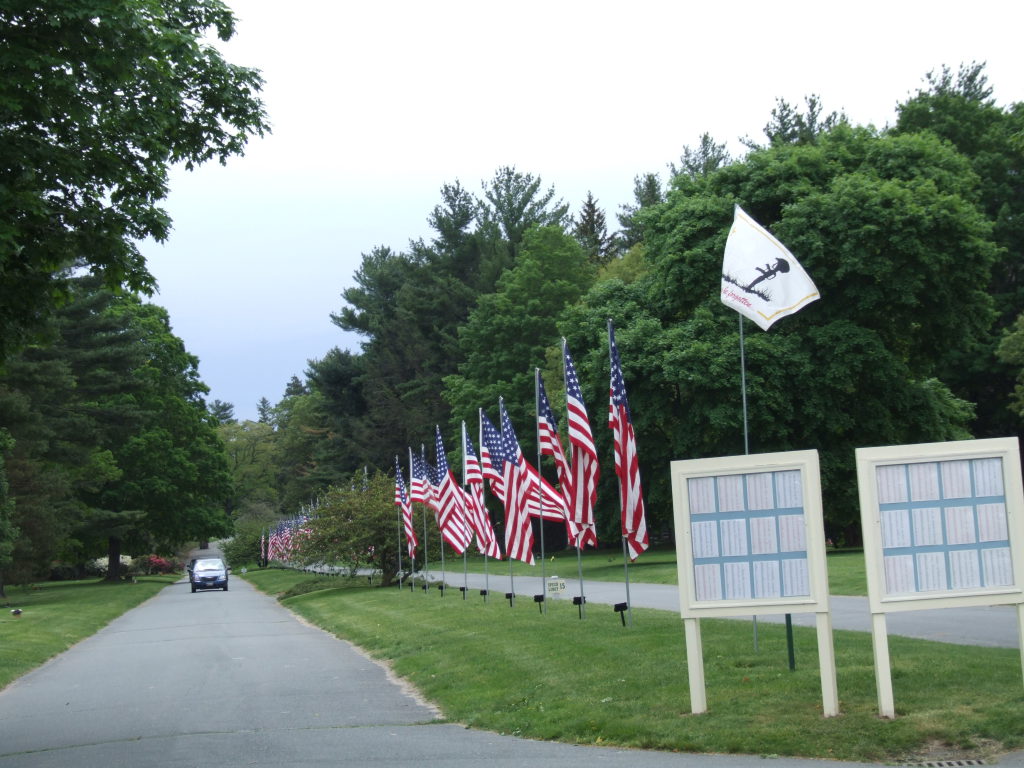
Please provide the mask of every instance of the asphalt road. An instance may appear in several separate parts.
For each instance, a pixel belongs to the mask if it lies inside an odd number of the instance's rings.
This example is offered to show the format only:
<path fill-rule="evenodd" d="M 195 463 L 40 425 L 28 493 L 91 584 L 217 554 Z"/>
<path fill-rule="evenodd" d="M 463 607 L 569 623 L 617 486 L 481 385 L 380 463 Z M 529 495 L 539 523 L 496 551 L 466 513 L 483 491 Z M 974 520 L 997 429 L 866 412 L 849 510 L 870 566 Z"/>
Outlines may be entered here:
<path fill-rule="evenodd" d="M 957 644 L 999 647 L 1019 647 L 1020 639 L 1015 607 L 994 606 L 910 611 L 887 615 L 888 634 Z M 514 581 L 497 566 L 485 580 L 484 574 L 463 574 L 457 563 L 444 572 L 444 579 L 455 591 L 467 583 L 473 599 L 480 599 L 478 591 L 486 586 L 491 594 L 500 599 L 509 591 L 513 591 L 521 598 L 532 600 L 534 594 L 543 594 L 540 576 L 515 577 Z M 830 602 L 834 629 L 869 632 L 872 625 L 867 597 L 832 596 Z M 629 603 L 634 607 L 652 608 L 680 613 L 679 591 L 677 585 L 641 584 L 630 585 Z M 608 612 L 614 604 L 626 601 L 625 583 L 584 581 L 583 592 L 590 611 Z M 578 578 L 559 573 L 565 583 L 565 593 L 551 595 L 551 599 L 571 600 L 581 592 Z M 793 625 L 814 627 L 814 614 L 792 614 Z M 784 621 L 784 615 L 758 616 L 758 621 L 780 623 Z M 432 568 L 428 573 L 431 580 L 440 582 L 442 575 L 440 569 Z M 748 622 L 750 617 L 739 617 Z"/>
<path fill-rule="evenodd" d="M 67 768 L 242 766 L 468 766 L 483 763 L 493 767 L 518 766 L 705 768 L 752 768 L 765 762 L 758 756 L 681 755 L 527 741 L 438 721 L 436 713 L 388 677 L 386 670 L 346 643 L 301 622 L 277 602 L 235 578 L 229 591 L 190 593 L 187 583 L 175 584 L 78 645 L 0 692 L 0 768 Z M 773 768 L 813 768 L 827 761 L 772 759 Z M 1015 754 L 1000 764 L 1024 766 L 1024 757 Z"/>

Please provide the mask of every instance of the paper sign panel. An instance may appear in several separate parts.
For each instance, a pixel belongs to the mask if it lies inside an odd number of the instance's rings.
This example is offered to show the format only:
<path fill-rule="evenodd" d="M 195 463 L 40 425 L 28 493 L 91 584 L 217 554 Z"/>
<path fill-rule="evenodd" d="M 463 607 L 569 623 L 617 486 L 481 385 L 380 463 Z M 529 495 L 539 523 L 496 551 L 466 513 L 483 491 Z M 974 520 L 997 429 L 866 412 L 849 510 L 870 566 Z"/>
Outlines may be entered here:
<path fill-rule="evenodd" d="M 1024 501 L 1021 485 L 1019 449 L 1016 438 L 857 449 L 857 458 L 870 597 L 873 612 L 938 606 L 957 600 L 983 605 L 987 595 L 996 595 L 999 602 L 1014 602 L 1006 590 L 1022 592 L 1023 542 L 1014 546 L 1013 540 L 1024 538 L 1020 517 Z M 915 604 L 917 597 L 929 604 Z"/>
<path fill-rule="evenodd" d="M 677 501 L 676 511 L 678 530 L 685 532 L 679 537 L 681 598 L 698 609 L 715 611 L 720 615 L 739 615 L 741 606 L 756 606 L 759 611 L 774 605 L 794 606 L 802 598 L 827 603 L 827 575 L 824 568 L 824 532 L 820 516 L 820 491 L 818 486 L 816 452 L 803 452 L 673 462 L 673 488 Z M 798 456 L 799 461 L 785 462 L 776 457 Z M 813 482 L 809 479 L 807 466 L 814 466 Z M 680 467 L 695 467 L 694 472 L 681 473 Z M 807 508 L 807 498 L 813 499 L 813 507 Z"/>

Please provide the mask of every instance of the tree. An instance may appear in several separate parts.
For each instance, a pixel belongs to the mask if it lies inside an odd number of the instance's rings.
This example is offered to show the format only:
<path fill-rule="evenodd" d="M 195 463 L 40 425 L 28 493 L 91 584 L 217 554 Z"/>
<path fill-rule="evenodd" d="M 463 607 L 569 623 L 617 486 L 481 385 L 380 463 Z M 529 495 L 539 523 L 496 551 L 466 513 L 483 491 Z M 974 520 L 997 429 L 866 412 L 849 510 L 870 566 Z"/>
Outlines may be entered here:
<path fill-rule="evenodd" d="M 269 130 L 258 94 L 263 83 L 256 71 L 232 65 L 202 39 L 211 31 L 226 42 L 234 33 L 234 16 L 220 0 L 185 0 L 179 3 L 103 0 L 84 5 L 74 0 L 12 1 L 0 10 L 4 33 L 0 46 L 0 212 L 0 361 L 26 343 L 43 319 L 70 296 L 59 273 L 73 266 L 85 266 L 110 286 L 126 285 L 130 290 L 151 291 L 154 282 L 135 243 L 147 237 L 165 240 L 171 221 L 157 203 L 166 196 L 169 165 L 183 161 L 188 169 L 214 158 L 221 162 L 241 152 L 249 138 Z"/>
<path fill-rule="evenodd" d="M 600 266 L 608 262 L 612 255 L 614 242 L 613 238 L 609 236 L 604 212 L 597 206 L 597 202 L 593 197 L 592 193 L 588 191 L 587 197 L 582 205 L 578 220 L 573 221 L 572 233 L 583 249 L 590 263 L 596 266 Z"/>
<path fill-rule="evenodd" d="M 452 406 L 456 423 L 463 418 L 474 423 L 478 407 L 495 408 L 499 396 L 504 396 L 511 417 L 516 424 L 532 423 L 534 396 L 534 367 L 547 367 L 546 349 L 559 343 L 557 319 L 565 308 L 578 300 L 592 283 L 594 271 L 577 242 L 555 226 L 529 230 L 524 237 L 522 251 L 517 264 L 502 277 L 495 293 L 481 297 L 459 335 L 459 343 L 464 359 L 457 373 L 445 378 L 445 397 Z M 532 442 L 526 429 L 520 437 L 526 451 Z"/>
<path fill-rule="evenodd" d="M 998 106 L 981 64 L 962 65 L 955 74 L 948 66 L 925 76 L 926 85 L 898 108 L 897 133 L 929 132 L 951 143 L 969 162 L 977 177 L 974 194 L 993 227 L 992 238 L 1002 248 L 993 267 L 988 289 L 995 302 L 996 318 L 988 337 L 951 363 L 944 376 L 959 394 L 979 405 L 974 431 L 981 436 L 1000 436 L 1018 431 L 1022 422 L 1009 406 L 1015 372 L 1007 366 L 997 351 L 1002 334 L 1010 328 L 1024 308 L 1024 182 L 1024 149 L 1019 140 L 1024 134 L 1024 104 L 1017 103 L 1005 108 Z"/>
<path fill-rule="evenodd" d="M 240 423 L 235 421 L 220 423 L 217 428 L 217 434 L 224 447 L 227 469 L 231 476 L 231 497 L 228 507 L 233 519 L 260 519 L 278 512 L 277 463 L 277 434 L 270 425 L 246 420 Z"/>
<path fill-rule="evenodd" d="M 235 422 L 234 407 L 231 403 L 222 401 L 218 399 L 214 399 L 208 406 L 209 412 L 218 424 L 229 424 Z"/>
<path fill-rule="evenodd" d="M 805 97 L 806 112 L 801 112 L 799 108 L 780 98 L 771 112 L 771 120 L 763 129 L 765 135 L 769 140 L 769 146 L 777 146 L 787 144 L 814 144 L 819 137 L 842 123 L 848 122 L 845 115 L 834 111 L 824 116 L 819 95 L 812 95 Z M 749 149 L 759 149 L 764 148 L 748 138 L 742 141 Z"/>
<path fill-rule="evenodd" d="M 703 133 L 700 139 L 700 143 L 696 149 L 692 148 L 688 145 L 684 147 L 683 153 L 680 159 L 680 167 L 670 163 L 670 170 L 673 177 L 683 174 L 692 179 L 706 176 L 733 161 L 724 144 L 715 143 L 709 133 Z"/>
<path fill-rule="evenodd" d="M 297 376 L 293 375 L 290 379 L 286 387 L 284 394 L 285 397 L 290 397 L 308 394 L 308 389 Z"/>
<path fill-rule="evenodd" d="M 273 425 L 275 419 L 273 411 L 273 407 L 269 400 L 265 397 L 261 397 L 257 404 L 258 421 L 262 424 Z"/>
<path fill-rule="evenodd" d="M 650 270 L 628 285 L 613 280 L 594 286 L 581 305 L 569 309 L 559 323 L 570 341 L 581 380 L 595 380 L 593 398 L 607 385 L 607 350 L 600 349 L 606 318 L 613 318 L 628 385 L 651 527 L 668 527 L 671 496 L 666 477 L 652 470 L 674 459 L 736 454 L 743 450 L 737 315 L 718 301 L 722 253 L 736 202 L 789 246 L 816 283 L 823 298 L 764 332 L 746 335 L 747 384 L 752 452 L 818 447 L 821 457 L 828 524 L 834 538 L 856 535 L 857 507 L 852 457 L 855 446 L 966 438 L 972 406 L 954 395 L 940 377 L 952 360 L 985 337 L 993 313 L 986 287 L 996 251 L 988 222 L 973 202 L 977 180 L 964 158 L 933 136 L 922 134 L 895 136 L 839 123 L 809 143 L 780 142 L 703 177 L 677 176 L 665 202 L 640 212 Z M 614 498 L 614 490 L 605 486 L 601 498 Z"/>
<path fill-rule="evenodd" d="M 165 310 L 134 297 L 100 288 L 96 277 L 73 280 L 69 286 L 73 299 L 51 319 L 53 344 L 29 346 L 10 359 L 0 383 L 0 418 L 16 441 L 4 457 L 19 535 L 5 578 L 28 579 L 45 572 L 54 559 L 77 563 L 106 549 L 118 563 L 122 544 L 133 552 L 169 551 L 186 539 L 227 531 L 223 505 L 227 498 L 228 479 L 214 425 L 201 400 L 206 390 L 198 378 L 195 360 L 171 332 Z"/>
<path fill-rule="evenodd" d="M 638 215 L 641 210 L 661 203 L 664 199 L 661 182 L 657 174 L 647 173 L 634 178 L 634 195 L 635 205 L 625 204 L 620 207 L 620 211 L 617 216 L 621 229 L 617 236 L 620 251 L 625 251 L 643 241 L 643 232 Z"/>
<path fill-rule="evenodd" d="M 206 410 L 202 397 L 208 390 L 198 377 L 198 360 L 186 350 L 183 342 L 172 333 L 166 310 L 130 296 L 116 303 L 111 311 L 138 335 L 144 363 L 128 373 L 135 379 L 140 426 L 125 438 L 109 446 L 122 475 L 88 497 L 95 512 L 94 523 L 107 537 L 109 559 L 108 578 L 116 578 L 122 544 L 131 550 L 168 551 L 193 538 L 203 541 L 230 533 L 231 526 L 225 510 L 230 494 L 230 478 L 214 420 Z"/>
<path fill-rule="evenodd" d="M 397 574 L 398 552 L 400 529 L 394 503 L 394 479 L 379 470 L 366 478 L 361 470 L 350 476 L 347 482 L 331 487 L 320 499 L 316 514 L 306 524 L 307 532 L 300 538 L 299 559 L 305 563 L 344 563 L 354 570 L 364 567 L 380 570 L 382 587 L 390 585 Z"/>
<path fill-rule="evenodd" d="M 3 455 L 12 447 L 12 440 L 6 430 L 0 429 L 0 597 L 6 597 L 4 586 L 3 574 L 11 564 L 15 541 L 18 535 L 18 529 L 13 525 L 12 520 L 14 504 L 8 493 L 8 485 L 4 471 Z"/>
<path fill-rule="evenodd" d="M 509 250 L 509 265 L 515 261 L 525 232 L 533 227 L 555 226 L 562 228 L 566 227 L 569 207 L 561 199 L 556 200 L 554 186 L 541 193 L 541 179 L 530 174 L 517 171 L 512 165 L 499 168 L 492 180 L 482 184 L 483 198 L 478 205 L 482 229 L 495 228 L 504 239 Z"/>

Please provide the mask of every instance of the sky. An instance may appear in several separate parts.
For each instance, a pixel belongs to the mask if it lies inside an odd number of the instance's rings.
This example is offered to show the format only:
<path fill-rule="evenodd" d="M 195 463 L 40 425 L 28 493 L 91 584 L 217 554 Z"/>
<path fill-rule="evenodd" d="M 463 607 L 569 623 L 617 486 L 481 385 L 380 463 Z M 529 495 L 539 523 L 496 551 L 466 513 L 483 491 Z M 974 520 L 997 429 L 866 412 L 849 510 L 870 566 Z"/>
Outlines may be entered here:
<path fill-rule="evenodd" d="M 619 207 L 633 202 L 633 178 L 652 171 L 666 178 L 667 167 L 706 132 L 740 156 L 742 136 L 760 140 L 778 98 L 800 105 L 808 94 L 818 94 L 826 111 L 843 111 L 854 124 L 892 125 L 896 106 L 918 90 L 929 71 L 983 61 L 998 104 L 1024 101 L 1024 48 L 1019 42 L 1024 6 L 1010 2 L 773 2 L 698 3 L 681 0 L 516 0 L 294 0 L 226 0 L 238 19 L 236 37 L 219 46 L 230 63 L 260 69 L 266 82 L 263 95 L 273 133 L 250 142 L 245 155 L 187 172 L 174 167 L 165 207 L 175 223 L 168 242 L 140 244 L 160 291 L 152 299 L 169 311 L 173 330 L 200 361 L 199 372 L 213 399 L 232 403 L 238 419 L 255 419 L 260 397 L 276 404 L 293 374 L 302 378 L 309 360 L 322 358 L 333 346 L 358 351 L 360 338 L 332 324 L 364 255 L 380 244 L 404 251 L 411 240 L 433 238 L 426 219 L 440 200 L 440 186 L 457 181 L 474 193 L 504 165 L 535 175 L 575 212 L 590 191 L 614 228 Z"/>

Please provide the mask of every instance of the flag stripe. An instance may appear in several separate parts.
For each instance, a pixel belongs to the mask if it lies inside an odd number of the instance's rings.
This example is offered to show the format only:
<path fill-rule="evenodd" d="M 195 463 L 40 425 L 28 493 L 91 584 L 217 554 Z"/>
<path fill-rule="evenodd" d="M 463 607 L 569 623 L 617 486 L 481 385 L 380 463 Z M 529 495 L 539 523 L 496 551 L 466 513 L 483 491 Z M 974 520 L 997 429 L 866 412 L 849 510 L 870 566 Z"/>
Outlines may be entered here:
<path fill-rule="evenodd" d="M 619 481 L 621 512 L 621 529 L 632 561 L 649 546 L 634 429 L 632 424 L 613 326 L 609 320 L 608 326 L 611 373 L 609 408 L 609 425 L 613 432 L 613 448 L 615 471 Z"/>

